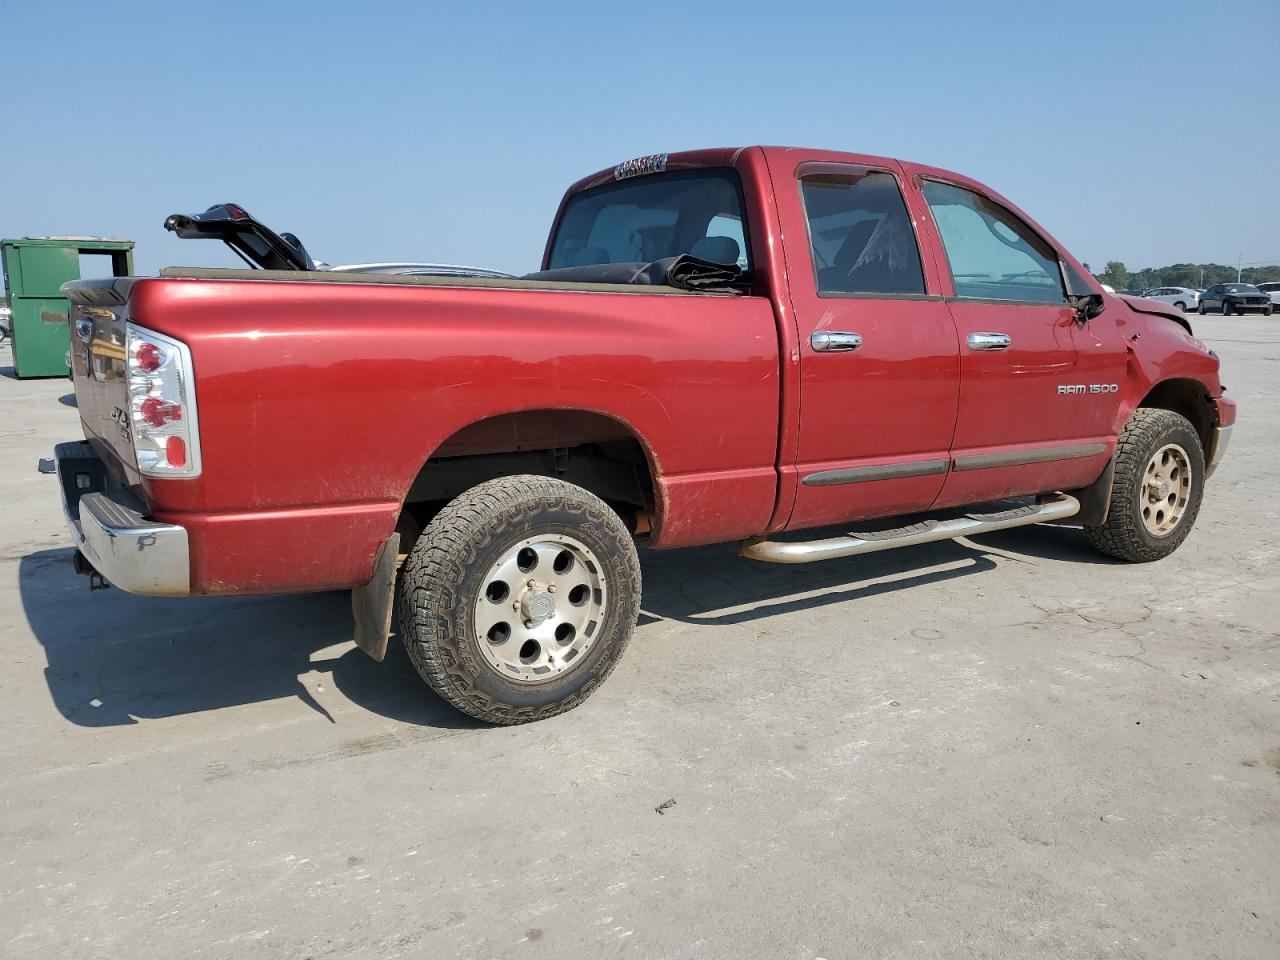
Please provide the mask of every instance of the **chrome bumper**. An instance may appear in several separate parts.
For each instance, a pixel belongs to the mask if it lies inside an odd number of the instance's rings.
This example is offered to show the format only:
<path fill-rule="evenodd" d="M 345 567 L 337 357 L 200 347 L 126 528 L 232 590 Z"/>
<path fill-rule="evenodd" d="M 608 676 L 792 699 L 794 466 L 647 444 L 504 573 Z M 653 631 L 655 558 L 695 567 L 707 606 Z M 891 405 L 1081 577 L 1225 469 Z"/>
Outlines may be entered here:
<path fill-rule="evenodd" d="M 1209 459 L 1206 469 L 1206 477 L 1210 477 L 1220 464 L 1228 448 L 1234 425 L 1215 428 L 1213 436 L 1211 449 L 1209 453 Z"/>
<path fill-rule="evenodd" d="M 131 593 L 164 596 L 188 595 L 190 591 L 190 569 L 188 533 L 181 525 L 154 522 L 144 518 L 132 497 L 122 490 L 80 492 L 77 486 L 77 476 L 92 476 L 93 472 L 77 469 L 85 461 L 83 456 L 68 456 L 66 451 L 88 446 L 67 444 L 59 446 L 55 456 L 63 497 L 64 513 L 78 549 L 100 574 L 113 585 Z"/>

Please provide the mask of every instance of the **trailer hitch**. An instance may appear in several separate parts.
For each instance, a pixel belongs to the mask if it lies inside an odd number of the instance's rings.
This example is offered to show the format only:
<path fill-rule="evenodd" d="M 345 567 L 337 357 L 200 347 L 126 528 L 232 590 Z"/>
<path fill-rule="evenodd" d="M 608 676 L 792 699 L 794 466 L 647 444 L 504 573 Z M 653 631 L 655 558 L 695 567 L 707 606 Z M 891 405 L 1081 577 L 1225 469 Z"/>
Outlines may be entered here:
<path fill-rule="evenodd" d="M 81 551 L 77 550 L 72 559 L 73 567 L 76 574 L 88 576 L 90 592 L 109 589 L 111 585 Z"/>

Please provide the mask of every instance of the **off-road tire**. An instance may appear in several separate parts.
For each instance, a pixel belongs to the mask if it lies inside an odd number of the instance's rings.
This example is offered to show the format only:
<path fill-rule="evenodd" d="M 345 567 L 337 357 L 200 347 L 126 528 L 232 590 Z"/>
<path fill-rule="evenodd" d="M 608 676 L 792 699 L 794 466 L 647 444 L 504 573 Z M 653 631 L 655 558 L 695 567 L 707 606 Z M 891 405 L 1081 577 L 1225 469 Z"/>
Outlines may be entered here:
<path fill-rule="evenodd" d="M 1138 563 L 1162 559 L 1177 549 L 1189 534 L 1198 515 L 1202 499 L 1205 475 L 1204 453 L 1200 439 L 1192 425 L 1181 415 L 1163 409 L 1139 408 L 1133 414 L 1121 433 L 1114 457 L 1114 471 L 1108 516 L 1103 524 L 1083 528 L 1092 545 L 1102 553 L 1126 561 Z M 1144 524 L 1141 513 L 1145 488 L 1144 478 L 1148 463 L 1161 448 L 1171 443 L 1180 446 L 1190 460 L 1191 489 L 1179 524 L 1163 536 L 1154 536 Z"/>
<path fill-rule="evenodd" d="M 398 613 L 404 644 L 418 673 L 441 698 L 464 713 L 493 724 L 517 724 L 553 717 L 582 703 L 610 674 L 628 643 L 637 620 L 641 594 L 641 573 L 634 542 L 623 522 L 609 506 L 587 490 L 557 479 L 524 474 L 487 481 L 454 498 L 424 529 L 403 565 L 397 590 Z M 489 642 L 476 634 L 472 613 L 489 570 L 505 552 L 529 537 L 566 535 L 586 545 L 600 562 L 607 584 L 601 625 L 594 641 L 572 668 L 552 679 L 533 684 L 506 678 L 481 655 L 479 644 Z"/>

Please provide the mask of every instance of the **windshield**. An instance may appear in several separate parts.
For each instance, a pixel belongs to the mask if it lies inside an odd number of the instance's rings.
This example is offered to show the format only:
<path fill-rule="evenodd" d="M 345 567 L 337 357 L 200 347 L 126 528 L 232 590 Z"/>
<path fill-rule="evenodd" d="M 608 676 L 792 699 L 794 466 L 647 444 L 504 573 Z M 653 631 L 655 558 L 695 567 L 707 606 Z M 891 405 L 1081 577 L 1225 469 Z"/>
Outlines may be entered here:
<path fill-rule="evenodd" d="M 728 168 L 647 176 L 609 184 L 573 196 L 566 205 L 555 235 L 548 264 L 549 269 L 616 263 L 648 262 L 686 254 L 717 263 L 736 265 L 746 271 L 750 266 L 740 186 L 736 173 Z"/>
<path fill-rule="evenodd" d="M 1225 284 L 1225 291 L 1232 293 L 1254 293 L 1259 292 L 1256 288 L 1249 284 L 1237 283 Z"/>

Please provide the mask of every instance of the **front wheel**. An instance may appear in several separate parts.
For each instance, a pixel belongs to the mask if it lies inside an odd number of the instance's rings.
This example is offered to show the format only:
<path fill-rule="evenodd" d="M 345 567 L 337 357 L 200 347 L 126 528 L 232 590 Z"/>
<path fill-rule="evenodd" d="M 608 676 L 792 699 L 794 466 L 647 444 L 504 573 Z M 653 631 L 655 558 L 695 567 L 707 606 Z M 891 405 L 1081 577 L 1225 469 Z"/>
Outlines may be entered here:
<path fill-rule="evenodd" d="M 1271 316 L 1274 308 L 1271 306 L 1265 306 L 1262 310 L 1263 316 Z"/>
<path fill-rule="evenodd" d="M 1181 545 L 1191 531 L 1201 505 L 1205 471 L 1202 444 L 1191 423 L 1178 414 L 1162 409 L 1138 408 L 1121 433 L 1114 457 L 1114 473 L 1108 517 L 1102 525 L 1084 527 L 1091 544 L 1103 553 L 1130 562 L 1149 562 L 1168 556 Z"/>
<path fill-rule="evenodd" d="M 1198 304 L 1198 314 L 1202 316 L 1206 314 L 1207 310 L 1203 301 Z"/>
<path fill-rule="evenodd" d="M 1221 312 L 1224 317 L 1231 315 L 1231 307 L 1227 301 L 1223 301 L 1221 307 Z"/>
<path fill-rule="evenodd" d="M 632 634 L 640 605 L 641 577 L 636 548 L 624 523 L 604 502 L 586 490 L 557 479 L 530 475 L 506 477 L 484 482 L 454 499 L 428 524 L 405 562 L 398 589 L 398 608 L 405 646 L 417 671 L 441 698 L 469 715 L 494 724 L 517 724 L 551 717 L 580 704 L 612 671 Z"/>

